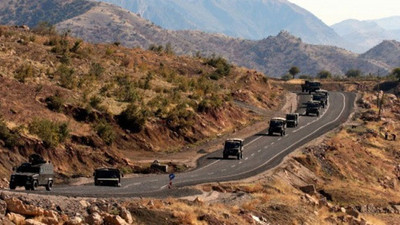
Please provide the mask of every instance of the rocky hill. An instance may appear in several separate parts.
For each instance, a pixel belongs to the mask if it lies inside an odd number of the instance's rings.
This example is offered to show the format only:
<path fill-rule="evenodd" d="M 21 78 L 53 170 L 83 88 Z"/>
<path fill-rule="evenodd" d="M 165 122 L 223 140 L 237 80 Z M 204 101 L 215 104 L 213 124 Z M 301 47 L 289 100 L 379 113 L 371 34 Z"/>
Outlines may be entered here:
<path fill-rule="evenodd" d="M 392 69 L 379 62 L 373 62 L 358 58 L 358 55 L 336 47 L 312 45 L 304 43 L 299 39 L 287 33 L 283 32 L 275 37 L 271 36 L 263 40 L 255 41 L 231 38 L 223 35 L 205 33 L 198 31 L 176 31 L 166 30 L 159 27 L 131 12 L 116 6 L 103 3 L 96 3 L 89 8 L 85 5 L 84 13 L 62 21 L 56 24 L 60 33 L 65 32 L 88 41 L 98 43 L 112 43 L 117 42 L 129 47 L 141 47 L 147 49 L 152 46 L 164 46 L 168 45 L 178 54 L 209 56 L 214 54 L 222 56 L 235 64 L 262 71 L 270 76 L 279 77 L 286 73 L 291 66 L 298 66 L 303 74 L 309 74 L 314 75 L 325 68 L 335 74 L 344 74 L 347 70 L 356 68 L 366 73 L 375 73 L 379 70 L 387 72 Z M 20 23 L 30 24 L 31 17 L 23 17 L 15 22 L 0 20 L 1 23 L 15 24 Z M 7 4 L 3 6 L 2 10 L 10 10 Z M 18 7 L 24 7 L 21 3 Z"/>
<path fill-rule="evenodd" d="M 234 37 L 256 40 L 260 40 L 269 36 L 278 34 L 282 30 L 286 30 L 296 36 L 300 37 L 308 43 L 331 45 L 337 45 L 342 42 L 341 38 L 328 26 L 308 11 L 286 0 L 253 0 L 249 1 L 237 0 L 202 0 L 198 1 L 176 0 L 161 1 L 155 0 L 102 0 L 100 1 L 111 3 L 122 7 L 140 15 L 145 18 L 166 29 L 175 30 L 199 30 L 207 32 L 220 33 Z"/>
<path fill-rule="evenodd" d="M 60 178 L 90 175 L 95 167 L 108 166 L 116 166 L 127 172 L 143 172 L 141 165 L 135 161 L 139 156 L 148 155 L 152 160 L 158 156 L 179 151 L 184 147 L 194 145 L 224 135 L 262 119 L 264 115 L 242 107 L 234 102 L 239 101 L 244 105 L 259 109 L 266 112 L 277 109 L 284 94 L 283 90 L 270 83 L 264 75 L 255 71 L 232 66 L 225 60 L 219 57 L 205 58 L 176 56 L 168 46 L 147 51 L 122 47 L 117 44 L 103 44 L 93 45 L 71 37 L 66 34 L 60 36 L 54 33 L 51 27 L 42 27 L 33 33 L 26 28 L 0 27 L 0 152 L 0 174 L 4 177 L 8 177 L 12 167 L 26 160 L 28 155 L 37 153 L 52 161 Z"/>
<path fill-rule="evenodd" d="M 392 40 L 393 41 L 384 41 L 360 56 L 361 58 L 372 61 L 385 63 L 388 67 L 397 67 L 399 66 L 400 58 L 400 42 Z"/>

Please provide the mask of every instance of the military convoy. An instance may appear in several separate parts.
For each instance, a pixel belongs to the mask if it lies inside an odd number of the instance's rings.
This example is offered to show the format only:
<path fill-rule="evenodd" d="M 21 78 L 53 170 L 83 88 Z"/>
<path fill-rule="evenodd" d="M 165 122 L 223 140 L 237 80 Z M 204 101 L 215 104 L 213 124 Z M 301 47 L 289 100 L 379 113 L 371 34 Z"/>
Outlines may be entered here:
<path fill-rule="evenodd" d="M 13 168 L 13 172 L 10 179 L 9 188 L 12 190 L 19 186 L 23 187 L 27 190 L 36 190 L 40 186 L 45 186 L 47 191 L 51 191 L 53 184 L 54 175 L 53 166 L 50 162 L 46 162 L 42 157 L 36 154 L 34 154 L 29 157 L 29 162 L 23 163 L 19 166 Z"/>
<path fill-rule="evenodd" d="M 296 127 L 298 126 L 299 114 L 300 113 L 288 113 L 290 114 L 286 114 L 286 119 L 287 127 Z"/>
<path fill-rule="evenodd" d="M 243 158 L 243 157 L 244 139 L 234 138 L 232 139 L 229 139 L 225 141 L 223 153 L 223 158 L 226 159 L 230 156 L 234 156 L 239 160 Z"/>

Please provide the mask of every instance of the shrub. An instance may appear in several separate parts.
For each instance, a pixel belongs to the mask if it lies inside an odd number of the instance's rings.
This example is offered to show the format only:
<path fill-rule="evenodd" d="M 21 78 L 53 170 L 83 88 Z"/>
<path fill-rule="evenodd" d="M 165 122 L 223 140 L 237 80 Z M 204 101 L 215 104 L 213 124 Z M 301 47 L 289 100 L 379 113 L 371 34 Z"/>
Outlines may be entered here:
<path fill-rule="evenodd" d="M 351 69 L 347 71 L 345 75 L 347 76 L 345 77 L 352 78 L 357 78 L 361 77 L 362 73 L 360 70 L 355 69 Z"/>
<path fill-rule="evenodd" d="M 49 23 L 50 22 L 40 21 L 37 26 L 33 28 L 33 32 L 43 35 L 55 35 L 57 34 L 55 26 Z"/>
<path fill-rule="evenodd" d="M 102 76 L 105 70 L 99 63 L 92 63 L 90 69 L 89 74 L 92 75 L 96 76 L 98 78 Z"/>
<path fill-rule="evenodd" d="M 14 74 L 15 79 L 16 79 L 20 82 L 24 83 L 26 80 L 26 78 L 33 77 L 33 68 L 30 64 L 27 64 L 23 65 L 17 70 L 15 76 Z"/>
<path fill-rule="evenodd" d="M 81 47 L 82 41 L 83 40 L 79 40 L 75 41 L 75 42 L 73 46 L 70 50 L 71 52 L 76 53 L 77 53 L 80 47 Z"/>
<path fill-rule="evenodd" d="M 291 74 L 286 74 L 282 76 L 281 79 L 285 81 L 291 80 L 293 77 Z"/>
<path fill-rule="evenodd" d="M 96 109 L 98 109 L 100 104 L 102 101 L 102 99 L 100 97 L 96 96 L 92 96 L 90 99 L 90 103 L 89 101 L 90 106 Z"/>
<path fill-rule="evenodd" d="M 13 147 L 21 145 L 20 138 L 20 136 L 18 132 L 9 130 L 4 121 L 0 116 L 0 139 L 4 141 L 5 147 L 9 148 L 10 149 L 15 148 Z"/>
<path fill-rule="evenodd" d="M 66 123 L 60 123 L 45 119 L 34 119 L 34 120 L 29 126 L 29 132 L 36 135 L 40 138 L 41 138 L 46 148 L 51 148 L 55 147 L 60 143 L 64 142 L 69 135 L 68 124 Z"/>
<path fill-rule="evenodd" d="M 127 129 L 133 132 L 139 132 L 143 129 L 147 119 L 147 113 L 145 110 L 141 109 L 136 105 L 132 103 L 128 105 L 128 106 L 118 117 L 119 124 L 122 128 Z"/>
<path fill-rule="evenodd" d="M 61 112 L 63 108 L 65 102 L 63 98 L 61 96 L 59 92 L 56 92 L 56 94 L 52 96 L 47 97 L 45 100 L 48 108 L 53 111 L 57 112 Z"/>
<path fill-rule="evenodd" d="M 221 57 L 217 57 L 213 56 L 212 57 L 207 59 L 205 63 L 207 65 L 209 65 L 217 69 L 209 76 L 212 79 L 217 80 L 224 76 L 228 76 L 230 74 L 231 68 L 232 67 L 227 61 L 227 60 Z"/>
<path fill-rule="evenodd" d="M 69 89 L 73 89 L 76 85 L 76 80 L 74 74 L 74 70 L 63 64 L 61 65 L 60 65 L 55 73 L 55 74 L 59 76 L 60 85 L 65 88 Z"/>
<path fill-rule="evenodd" d="M 323 70 L 321 71 L 317 74 L 317 78 L 324 79 L 328 79 L 332 78 L 332 74 L 328 71 L 327 70 Z"/>
<path fill-rule="evenodd" d="M 111 145 L 114 141 L 116 137 L 116 135 L 111 125 L 105 121 L 101 121 L 95 128 L 96 132 L 99 136 L 107 145 Z"/>

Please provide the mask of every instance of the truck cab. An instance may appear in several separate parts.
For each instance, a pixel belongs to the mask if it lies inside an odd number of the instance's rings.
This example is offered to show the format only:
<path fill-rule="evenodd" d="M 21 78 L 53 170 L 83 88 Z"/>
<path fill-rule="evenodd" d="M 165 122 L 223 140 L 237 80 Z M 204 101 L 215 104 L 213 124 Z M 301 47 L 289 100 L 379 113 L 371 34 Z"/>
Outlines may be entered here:
<path fill-rule="evenodd" d="M 324 94 L 320 93 L 317 93 L 312 95 L 312 100 L 320 103 L 320 105 L 322 108 L 326 108 L 325 107 L 327 104 L 327 98 Z"/>
<path fill-rule="evenodd" d="M 232 155 L 237 157 L 238 161 L 239 160 L 243 158 L 244 139 L 234 138 L 232 139 L 228 139 L 225 141 L 223 153 L 223 158 L 226 159 L 230 156 Z"/>
<path fill-rule="evenodd" d="M 311 93 L 316 91 L 320 89 L 321 85 L 321 83 L 320 82 L 306 81 L 305 82 L 305 83 L 301 85 L 302 91 L 303 92 L 309 92 L 310 95 Z"/>
<path fill-rule="evenodd" d="M 275 117 L 271 119 L 269 124 L 268 135 L 272 136 L 274 133 L 278 133 L 282 136 L 286 135 L 286 125 L 287 127 L 286 119 L 284 118 L 279 117 Z"/>
<path fill-rule="evenodd" d="M 286 114 L 286 119 L 287 127 L 296 127 L 298 126 L 299 114 L 297 113 L 288 113 L 290 114 Z"/>

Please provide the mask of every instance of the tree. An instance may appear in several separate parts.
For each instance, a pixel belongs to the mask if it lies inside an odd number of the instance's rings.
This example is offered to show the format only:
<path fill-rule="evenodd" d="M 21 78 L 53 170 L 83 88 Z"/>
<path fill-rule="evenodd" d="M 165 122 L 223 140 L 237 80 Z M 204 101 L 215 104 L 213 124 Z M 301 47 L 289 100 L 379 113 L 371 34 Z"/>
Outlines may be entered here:
<path fill-rule="evenodd" d="M 361 73 L 362 74 L 360 70 L 356 69 L 351 69 L 347 71 L 345 75 L 347 76 L 345 77 L 352 78 L 356 78 L 361 77 Z"/>
<path fill-rule="evenodd" d="M 282 76 L 281 79 L 285 81 L 291 80 L 293 76 L 290 74 L 286 74 Z"/>
<path fill-rule="evenodd" d="M 317 78 L 322 79 L 327 79 L 332 78 L 332 74 L 328 71 L 327 70 L 323 70 L 321 71 L 317 74 Z"/>
<path fill-rule="evenodd" d="M 392 75 L 398 79 L 399 79 L 400 82 L 400 67 L 393 69 L 391 73 L 391 75 Z"/>
<path fill-rule="evenodd" d="M 293 76 L 293 80 L 297 74 L 300 73 L 300 69 L 298 67 L 294 66 L 292 66 L 289 71 L 289 73 Z"/>

